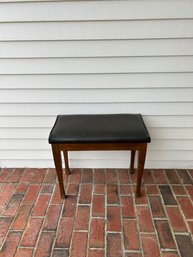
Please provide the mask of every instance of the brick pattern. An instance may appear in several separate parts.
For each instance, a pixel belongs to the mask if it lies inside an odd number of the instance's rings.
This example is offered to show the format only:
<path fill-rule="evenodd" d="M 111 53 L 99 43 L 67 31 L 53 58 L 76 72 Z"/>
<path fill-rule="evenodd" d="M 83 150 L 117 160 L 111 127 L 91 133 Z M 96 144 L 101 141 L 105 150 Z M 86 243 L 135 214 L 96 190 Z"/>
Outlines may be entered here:
<path fill-rule="evenodd" d="M 45 256 L 52 257 L 169 257 L 192 257 L 193 246 L 193 170 L 157 170 L 145 170 L 142 186 L 142 197 L 135 200 L 136 173 L 131 175 L 127 169 L 73 169 L 70 176 L 64 175 L 64 184 L 68 196 L 64 201 L 60 197 L 58 184 L 55 169 L 0 169 L 0 256 L 33 257 Z"/>

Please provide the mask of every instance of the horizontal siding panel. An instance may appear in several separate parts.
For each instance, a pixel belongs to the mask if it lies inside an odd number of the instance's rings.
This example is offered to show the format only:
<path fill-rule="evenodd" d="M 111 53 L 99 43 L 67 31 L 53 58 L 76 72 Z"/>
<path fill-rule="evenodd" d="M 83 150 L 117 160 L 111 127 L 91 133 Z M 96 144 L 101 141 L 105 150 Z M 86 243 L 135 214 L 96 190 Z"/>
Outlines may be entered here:
<path fill-rule="evenodd" d="M 128 160 L 128 151 L 120 152 L 113 151 L 109 152 L 102 152 L 104 151 L 97 152 L 91 151 L 93 152 L 70 152 L 69 155 L 69 159 L 74 159 L 79 160 L 84 159 L 99 160 L 97 161 L 104 160 L 110 160 L 114 159 L 123 160 Z M 1 159 L 25 159 L 36 159 L 34 160 L 39 159 L 39 160 L 43 159 L 51 159 L 52 161 L 52 152 L 50 151 L 31 150 L 25 151 L 20 150 L 14 151 L 12 151 L 0 150 Z M 152 161 L 159 160 L 157 161 L 164 160 L 186 160 L 191 161 L 192 159 L 193 151 L 148 151 L 147 158 L 147 160 L 154 160 Z"/>
<path fill-rule="evenodd" d="M 51 147 L 48 143 L 47 139 L 1 139 L 1 150 L 47 150 L 51 151 Z M 193 151 L 193 140 L 163 140 L 165 139 L 161 140 L 157 139 L 159 140 L 152 140 L 151 144 L 148 145 L 148 149 L 152 151 L 165 151 L 163 150 L 172 151 L 170 150 L 177 151 Z"/>
<path fill-rule="evenodd" d="M 97 161 L 99 160 L 87 160 L 83 159 L 85 160 L 70 160 L 70 167 L 73 168 L 94 168 L 92 167 L 101 168 L 128 168 L 129 166 L 129 158 L 127 162 L 127 160 L 103 160 Z M 13 160 L 8 159 L 4 160 L 0 160 L 0 166 L 3 167 L 7 167 L 7 163 L 9 163 L 9 167 L 12 168 L 20 167 L 31 168 L 35 168 L 40 167 L 38 168 L 43 168 L 47 167 L 52 168 L 54 167 L 54 163 L 53 160 L 36 160 L 38 159 L 32 160 Z M 145 164 L 146 169 L 147 168 L 158 168 L 156 169 L 164 168 L 162 169 L 171 168 L 180 168 L 191 169 L 193 165 L 193 161 L 185 161 L 181 160 L 169 161 L 163 160 L 165 161 L 149 161 L 147 160 Z"/>
<path fill-rule="evenodd" d="M 161 89 L 120 89 L 96 89 L 88 90 L 90 89 L 80 90 L 72 90 L 68 89 L 62 90 L 47 90 L 45 95 L 45 90 L 1 90 L 0 97 L 0 102 L 3 103 L 109 103 L 146 102 L 193 102 L 193 88 Z"/>
<path fill-rule="evenodd" d="M 57 41 L 13 42 L 0 42 L 0 58 L 31 58 L 66 57 L 83 57 L 124 56 L 152 56 L 193 55 L 193 39 L 173 39 L 151 40 L 145 39 L 147 40 L 113 40 L 91 41 Z"/>
<path fill-rule="evenodd" d="M 145 123 L 147 127 L 158 127 L 162 128 L 163 127 L 171 127 L 176 128 L 174 127 L 181 128 L 193 128 L 193 116 L 185 116 L 187 115 L 181 116 L 169 116 L 163 115 L 165 116 L 143 116 Z"/>
<path fill-rule="evenodd" d="M 6 116 L 10 115 L 12 116 L 25 115 L 40 116 L 44 115 L 51 116 L 61 114 L 83 114 L 90 113 L 88 114 L 105 113 L 141 113 L 144 115 L 188 115 L 193 115 L 193 104 L 191 103 L 141 103 L 106 103 L 84 104 L 76 103 L 78 104 L 73 103 L 65 104 L 32 104 L 28 103 L 26 104 L 0 104 L 0 116 Z"/>
<path fill-rule="evenodd" d="M 180 129 L 182 128 L 150 128 L 148 129 L 152 139 L 169 139 L 167 140 L 174 139 L 188 139 L 192 140 L 193 138 L 193 136 L 192 129 L 186 128 Z"/>
<path fill-rule="evenodd" d="M 57 74 L 61 74 L 88 73 L 120 73 L 161 72 L 193 72 L 193 56 L 188 56 L 184 57 L 130 57 L 120 58 L 122 57 L 114 58 L 75 58 L 53 59 L 0 59 L 0 74 Z"/>
<path fill-rule="evenodd" d="M 45 128 L 17 128 L 0 128 L 0 139 L 10 138 L 17 139 L 17 138 L 24 139 L 28 139 L 32 138 L 37 139 L 47 139 L 51 129 Z M 182 140 L 188 139 L 192 140 L 193 138 L 192 128 L 164 128 L 150 128 L 148 129 L 152 139 L 169 139 L 184 139 Z"/>
<path fill-rule="evenodd" d="M 0 23 L 0 41 L 27 40 L 80 40 L 107 39 L 123 39 L 168 38 L 172 38 L 193 37 L 193 19 L 188 20 L 163 20 L 129 21 L 116 21 L 72 22 L 59 22 L 15 23 Z"/>
<path fill-rule="evenodd" d="M 40 128 L 42 127 L 47 128 L 51 128 L 55 122 L 56 116 L 48 116 L 50 117 L 44 116 L 0 116 L 0 123 L 2 128 L 10 128 L 14 126 L 15 128 L 19 127 L 28 128 Z M 158 127 L 162 128 L 167 127 L 167 128 L 171 127 L 176 128 L 174 127 L 183 128 L 193 128 L 193 117 L 189 116 L 158 116 L 152 115 L 154 116 L 143 116 L 143 118 L 147 127 L 154 127 L 152 128 Z"/>
<path fill-rule="evenodd" d="M 130 73 L 130 74 L 84 74 L 49 75 L 51 74 L 43 75 L 6 75 L 0 76 L 0 88 L 5 89 L 51 89 L 62 88 L 64 89 L 69 88 L 73 89 L 74 88 L 78 89 L 79 88 L 161 88 L 192 87 L 193 73 L 142 73 L 134 74 Z"/>
<path fill-rule="evenodd" d="M 0 3 L 0 155 L 0 167 L 54 167 L 51 148 L 48 142 L 48 137 L 57 114 L 110 113 L 142 113 L 152 139 L 148 147 L 146 167 L 169 168 L 193 168 L 193 83 L 193 1 L 189 0 L 180 1 L 176 0 L 164 1 L 160 0 L 122 1 L 37 1 L 33 0 L 26 3 Z M 70 167 L 91 167 L 128 168 L 130 156 L 127 152 L 79 152 L 70 154 Z"/>
<path fill-rule="evenodd" d="M 183 0 L 183 2 L 175 0 L 175 1 L 170 0 L 164 1 L 135 1 L 102 1 L 98 4 L 99 1 L 74 1 L 60 2 L 38 3 L 18 4 L 16 3 L 11 5 L 7 4 L 1 4 L 0 13 L 0 22 L 19 21 L 37 21 L 64 20 L 68 21 L 79 20 L 109 20 L 114 19 L 118 20 L 127 19 L 152 19 L 181 18 L 189 18 L 193 16 L 193 5 L 192 1 L 188 0 Z M 13 2 L 16 0 L 11 0 L 9 1 Z"/>
<path fill-rule="evenodd" d="M 190 150 L 193 151 L 193 140 L 187 139 L 189 140 L 179 140 L 175 139 L 173 140 L 167 139 L 169 140 L 162 139 L 158 139 L 156 140 L 152 140 L 151 144 L 148 145 L 148 149 L 152 150 L 152 151 L 156 150 L 155 151 L 165 150 L 172 151 L 170 150 L 177 151 L 186 151 Z"/>

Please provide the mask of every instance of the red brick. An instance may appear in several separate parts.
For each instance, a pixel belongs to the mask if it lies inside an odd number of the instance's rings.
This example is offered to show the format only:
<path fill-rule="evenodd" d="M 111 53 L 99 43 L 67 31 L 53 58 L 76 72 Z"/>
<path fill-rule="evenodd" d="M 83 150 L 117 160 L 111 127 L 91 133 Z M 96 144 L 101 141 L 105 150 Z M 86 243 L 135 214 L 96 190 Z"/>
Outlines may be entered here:
<path fill-rule="evenodd" d="M 120 214 L 120 207 L 110 206 L 112 207 L 108 206 L 110 207 L 107 207 L 107 230 L 110 231 L 118 232 L 121 231 L 121 227 Z"/>
<path fill-rule="evenodd" d="M 121 239 L 121 235 L 118 233 L 108 233 L 107 236 L 107 256 L 110 257 L 121 257 L 123 256 L 122 251 Z"/>
<path fill-rule="evenodd" d="M 66 199 L 64 205 L 63 213 L 62 216 L 65 217 L 75 217 L 76 207 L 77 200 L 77 196 L 71 195 L 69 195 Z"/>
<path fill-rule="evenodd" d="M 63 203 L 63 199 L 61 199 L 59 186 L 57 183 L 54 190 L 53 198 L 52 196 L 51 204 L 62 204 Z"/>
<path fill-rule="evenodd" d="M 180 179 L 177 174 L 175 170 L 173 169 L 169 169 L 171 170 L 167 169 L 166 172 L 166 174 L 171 185 L 172 184 L 180 184 Z"/>
<path fill-rule="evenodd" d="M 20 180 L 20 183 L 31 183 L 32 180 L 36 173 L 36 169 L 26 169 L 23 174 L 23 175 Z"/>
<path fill-rule="evenodd" d="M 107 169 L 106 172 L 106 183 L 109 184 L 116 184 L 117 185 L 118 184 L 116 170 L 112 169 Z"/>
<path fill-rule="evenodd" d="M 12 221 L 12 218 L 10 217 L 0 217 L 0 249 L 7 233 L 9 228 Z"/>
<path fill-rule="evenodd" d="M 142 236 L 141 234 L 142 245 L 143 247 L 144 257 L 151 257 L 149 256 L 157 257 L 161 257 L 159 248 L 157 240 L 155 236 L 151 234 L 143 234 Z"/>
<path fill-rule="evenodd" d="M 129 252 L 125 253 L 125 257 L 142 257 L 142 254 L 138 252 L 139 253 L 134 252 L 130 252 L 128 253 Z"/>
<path fill-rule="evenodd" d="M 155 223 L 156 229 L 158 234 L 159 240 L 161 247 L 161 248 L 166 249 L 176 249 L 176 247 L 171 231 L 167 220 L 156 220 Z"/>
<path fill-rule="evenodd" d="M 32 257 L 33 255 L 33 249 L 23 248 L 19 248 L 16 254 L 16 257 Z"/>
<path fill-rule="evenodd" d="M 21 238 L 22 233 L 20 232 L 11 231 L 11 233 L 10 231 L 7 237 L 6 242 L 5 244 L 4 244 L 0 253 L 0 256 L 5 257 L 11 257 L 15 256 L 16 251 L 19 244 L 19 242 Z"/>
<path fill-rule="evenodd" d="M 54 184 L 43 184 L 41 188 L 41 191 L 40 191 L 43 195 L 43 193 L 48 194 L 52 194 L 54 189 Z"/>
<path fill-rule="evenodd" d="M 119 186 L 120 190 L 120 195 L 131 195 L 132 193 L 131 186 L 129 185 L 121 185 Z"/>
<path fill-rule="evenodd" d="M 79 190 L 79 185 L 75 184 L 68 184 L 68 186 L 66 192 L 67 195 L 77 195 Z"/>
<path fill-rule="evenodd" d="M 126 169 L 120 169 L 117 171 L 118 179 L 119 183 L 122 184 L 126 184 L 130 183 L 129 175 L 129 171 Z"/>
<path fill-rule="evenodd" d="M 36 249 L 34 257 L 40 257 L 44 256 L 45 257 L 49 257 L 50 255 L 53 243 L 55 234 L 54 232 L 42 232 L 40 236 L 40 237 L 37 248 Z"/>
<path fill-rule="evenodd" d="M 15 169 L 11 175 L 8 180 L 8 182 L 15 183 L 17 183 L 20 179 L 24 172 L 24 169 Z"/>
<path fill-rule="evenodd" d="M 14 216 L 16 212 L 20 205 L 23 198 L 23 194 L 13 194 L 11 199 L 10 200 L 3 213 L 4 216 Z"/>
<path fill-rule="evenodd" d="M 71 175 L 69 177 L 68 183 L 75 184 L 79 184 L 80 182 L 81 174 L 81 170 L 79 169 L 74 169 L 71 171 Z"/>
<path fill-rule="evenodd" d="M 80 194 L 79 203 L 84 204 L 89 204 L 91 203 L 92 187 L 91 185 L 87 184 L 82 184 L 80 190 Z"/>
<path fill-rule="evenodd" d="M 180 253 L 182 257 L 188 257 L 192 256 L 193 250 L 193 245 L 192 240 L 190 236 L 191 235 L 180 234 L 175 235 L 176 239 Z"/>
<path fill-rule="evenodd" d="M 163 186 L 159 186 L 160 191 L 165 205 L 177 205 L 176 199 L 175 198 L 173 194 L 169 185 L 165 185 Z"/>
<path fill-rule="evenodd" d="M 94 195 L 93 198 L 92 212 L 92 216 L 95 217 L 104 217 L 105 213 L 105 202 L 104 195 Z"/>
<path fill-rule="evenodd" d="M 185 215 L 186 219 L 193 219 L 193 206 L 189 198 L 187 197 L 179 197 L 177 198 L 183 213 Z"/>
<path fill-rule="evenodd" d="M 0 215 L 1 215 L 5 207 L 5 206 L 0 205 Z"/>
<path fill-rule="evenodd" d="M 58 223 L 59 218 L 61 210 L 61 205 L 50 205 L 48 209 L 48 210 L 45 221 L 44 225 L 44 229 L 47 230 L 56 230 Z"/>
<path fill-rule="evenodd" d="M 0 197 L 0 205 L 6 205 L 9 201 L 15 189 L 15 185 L 13 184 L 6 184 L 4 188 L 3 192 L 1 192 Z"/>
<path fill-rule="evenodd" d="M 140 245 L 138 232 L 137 230 L 136 221 L 134 220 L 123 220 L 123 227 L 124 245 L 126 250 L 138 250 L 140 249 Z"/>
<path fill-rule="evenodd" d="M 159 194 L 158 189 L 156 185 L 145 185 L 146 194 L 148 194 L 153 195 L 151 194 L 155 195 L 158 195 Z"/>
<path fill-rule="evenodd" d="M 161 200 L 159 196 L 149 196 L 149 200 L 152 213 L 152 216 L 155 218 L 164 218 L 165 216 L 165 215 L 162 203 L 161 204 Z"/>
<path fill-rule="evenodd" d="M 119 202 L 118 193 L 118 189 L 117 185 L 107 185 L 107 204 L 118 204 Z"/>
<path fill-rule="evenodd" d="M 94 184 L 105 184 L 105 170 L 103 169 L 94 169 Z"/>
<path fill-rule="evenodd" d="M 147 205 L 148 203 L 147 196 L 145 192 L 144 186 L 142 185 L 140 190 L 141 192 L 141 196 L 136 198 L 135 196 L 135 204 L 138 205 Z M 136 187 L 134 187 L 133 190 L 134 193 L 136 191 Z"/>
<path fill-rule="evenodd" d="M 189 195 L 193 202 L 193 186 L 187 186 L 185 187 Z"/>
<path fill-rule="evenodd" d="M 184 188 L 184 186 L 179 186 L 181 185 L 174 186 L 173 184 L 172 189 L 175 195 L 186 195 L 187 194 Z"/>
<path fill-rule="evenodd" d="M 177 252 L 162 252 L 162 257 L 180 257 Z"/>
<path fill-rule="evenodd" d="M 143 180 L 145 184 L 154 184 L 155 183 L 154 179 L 152 175 L 152 171 L 149 169 L 145 169 L 144 172 L 143 176 Z"/>
<path fill-rule="evenodd" d="M 19 183 L 16 188 L 15 193 L 25 193 L 27 190 L 29 186 L 29 184 L 23 183 Z"/>
<path fill-rule="evenodd" d="M 22 205 L 19 209 L 19 210 L 13 223 L 12 224 L 11 228 L 17 230 L 21 230 L 25 229 L 25 227 L 29 218 L 29 217 L 32 207 L 31 205 Z"/>
<path fill-rule="evenodd" d="M 24 235 L 21 242 L 21 246 L 28 247 L 33 247 L 37 244 L 36 243 L 42 224 L 43 220 L 38 218 L 30 218 L 27 224 L 26 229 L 24 233 Z"/>
<path fill-rule="evenodd" d="M 188 171 L 189 175 L 193 178 L 193 169 L 189 169 Z"/>
<path fill-rule="evenodd" d="M 23 204 L 33 204 L 37 198 L 38 192 L 39 194 L 40 186 L 41 185 L 32 185 L 34 184 L 30 185 L 27 191 L 23 200 Z"/>
<path fill-rule="evenodd" d="M 92 169 L 83 169 L 82 171 L 82 175 L 81 182 L 84 183 L 92 183 L 93 179 L 93 173 Z"/>
<path fill-rule="evenodd" d="M 55 249 L 54 248 L 52 257 L 69 257 L 69 250 L 67 249 Z"/>
<path fill-rule="evenodd" d="M 6 184 L 7 183 L 0 183 L 0 192 L 2 192 Z"/>
<path fill-rule="evenodd" d="M 104 251 L 103 250 L 99 250 L 91 249 L 89 251 L 88 257 L 106 257 L 104 255 Z"/>
<path fill-rule="evenodd" d="M 13 169 L 2 169 L 2 171 L 0 173 L 0 182 L 6 182 L 11 175 L 13 171 Z"/>
<path fill-rule="evenodd" d="M 77 212 L 75 220 L 75 229 L 78 230 L 88 230 L 89 222 L 90 210 L 90 206 L 78 206 Z"/>
<path fill-rule="evenodd" d="M 74 232 L 72 239 L 71 253 L 70 256 L 73 257 L 86 257 L 86 253 L 87 241 L 88 233 L 84 232 Z"/>
<path fill-rule="evenodd" d="M 137 180 L 137 170 L 134 170 L 136 171 L 132 174 L 130 174 L 130 179 L 132 184 L 136 184 Z"/>
<path fill-rule="evenodd" d="M 168 181 L 164 170 L 160 169 L 154 169 L 153 171 L 153 175 L 154 179 L 157 184 L 168 184 Z"/>
<path fill-rule="evenodd" d="M 95 218 L 91 220 L 90 235 L 90 248 L 102 248 L 104 247 L 105 235 L 104 237 L 105 231 L 105 223 L 103 219 L 99 219 Z"/>
<path fill-rule="evenodd" d="M 94 186 L 94 194 L 101 195 L 101 194 L 104 195 L 105 193 L 105 185 L 101 184 L 97 184 L 95 185 Z"/>
<path fill-rule="evenodd" d="M 43 182 L 46 183 L 55 183 L 56 179 L 56 173 L 55 169 L 48 169 Z"/>
<path fill-rule="evenodd" d="M 154 232 L 154 229 L 151 217 L 149 208 L 148 207 L 138 206 L 137 207 L 137 214 L 138 218 L 139 228 L 141 232 Z"/>
<path fill-rule="evenodd" d="M 50 195 L 48 195 L 40 194 L 36 203 L 35 204 L 32 214 L 34 216 L 45 216 L 46 210 L 50 199 Z"/>
<path fill-rule="evenodd" d="M 166 207 L 167 213 L 169 218 L 170 224 L 174 232 L 186 232 L 187 230 L 186 226 L 180 211 L 178 207 Z"/>
<path fill-rule="evenodd" d="M 183 169 L 179 169 L 178 168 L 177 173 L 180 178 L 181 184 L 192 184 L 193 182 L 192 178 L 190 177 L 187 171 L 188 170 Z"/>
<path fill-rule="evenodd" d="M 134 206 L 133 199 L 132 197 L 124 196 L 125 197 L 121 197 L 121 203 L 122 217 L 125 218 L 134 218 L 135 216 Z"/>
<path fill-rule="evenodd" d="M 37 171 L 35 175 L 32 180 L 32 183 L 42 183 L 45 177 L 47 170 L 48 169 L 37 169 Z"/>
<path fill-rule="evenodd" d="M 193 221 L 188 221 L 187 224 L 188 222 L 189 229 L 192 235 L 193 235 Z"/>
<path fill-rule="evenodd" d="M 58 232 L 56 240 L 56 247 L 61 248 L 68 248 L 70 247 L 70 243 L 71 239 L 73 226 L 74 222 L 74 219 L 68 217 L 66 218 L 61 219 L 60 224 L 59 222 Z"/>

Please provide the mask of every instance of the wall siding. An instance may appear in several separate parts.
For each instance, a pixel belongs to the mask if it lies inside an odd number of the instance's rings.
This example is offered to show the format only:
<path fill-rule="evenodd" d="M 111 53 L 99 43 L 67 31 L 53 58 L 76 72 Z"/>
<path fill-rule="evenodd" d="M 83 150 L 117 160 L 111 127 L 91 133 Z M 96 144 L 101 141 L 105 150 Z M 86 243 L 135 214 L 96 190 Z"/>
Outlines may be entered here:
<path fill-rule="evenodd" d="M 53 163 L 50 146 L 47 141 L 49 133 L 57 114 L 94 113 L 142 113 L 144 119 L 152 138 L 152 143 L 149 145 L 146 166 L 150 168 L 193 168 L 193 162 L 193 0 L 180 1 L 176 0 L 154 0 L 76 1 L 32 1 L 0 1 L 0 167 L 53 167 Z M 129 163 L 128 152 L 78 152 L 70 153 L 70 166 L 75 167 L 128 167 Z"/>

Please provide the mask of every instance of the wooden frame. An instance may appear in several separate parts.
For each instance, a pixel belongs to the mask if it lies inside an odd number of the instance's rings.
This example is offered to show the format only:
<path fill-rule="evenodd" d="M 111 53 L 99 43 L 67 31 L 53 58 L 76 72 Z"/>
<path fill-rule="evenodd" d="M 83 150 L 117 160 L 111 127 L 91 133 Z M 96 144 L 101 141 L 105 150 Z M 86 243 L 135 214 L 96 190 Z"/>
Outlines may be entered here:
<path fill-rule="evenodd" d="M 140 197 L 141 195 L 140 190 L 142 177 L 143 177 L 144 166 L 145 162 L 147 146 L 147 143 L 142 143 L 138 142 L 140 143 L 74 143 L 68 144 L 70 143 L 62 144 L 52 144 L 52 149 L 55 166 L 58 178 L 60 190 L 61 198 L 65 198 L 65 193 L 63 181 L 63 173 L 62 162 L 61 153 L 62 151 L 64 155 L 65 167 L 65 173 L 69 176 L 70 172 L 68 160 L 68 151 L 84 151 L 95 150 L 93 151 L 100 150 L 129 150 L 131 151 L 130 172 L 132 175 L 134 172 L 134 166 L 135 154 L 137 150 L 139 152 L 138 159 L 138 171 L 137 178 L 136 193 L 136 197 Z"/>

